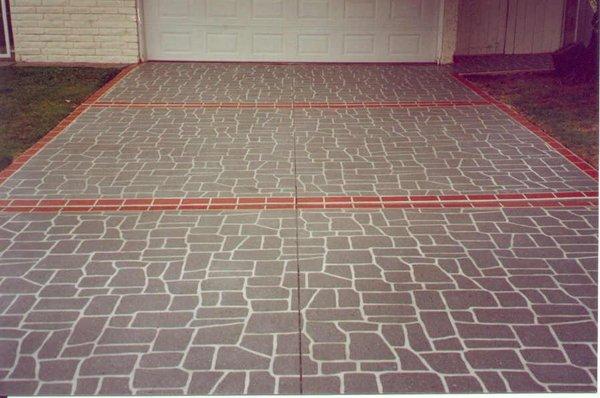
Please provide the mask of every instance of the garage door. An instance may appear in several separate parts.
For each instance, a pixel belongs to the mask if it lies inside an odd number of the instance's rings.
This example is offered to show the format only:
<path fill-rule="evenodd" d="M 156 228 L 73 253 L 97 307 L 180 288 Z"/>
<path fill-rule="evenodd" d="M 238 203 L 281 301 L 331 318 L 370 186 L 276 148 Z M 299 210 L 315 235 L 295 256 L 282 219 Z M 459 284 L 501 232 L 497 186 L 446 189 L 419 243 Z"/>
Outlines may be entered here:
<path fill-rule="evenodd" d="M 412 62 L 435 61 L 438 53 L 440 0 L 168 0 L 143 0 L 146 52 L 147 59 L 153 60 L 265 61 L 288 61 L 383 62 L 387 61 Z"/>

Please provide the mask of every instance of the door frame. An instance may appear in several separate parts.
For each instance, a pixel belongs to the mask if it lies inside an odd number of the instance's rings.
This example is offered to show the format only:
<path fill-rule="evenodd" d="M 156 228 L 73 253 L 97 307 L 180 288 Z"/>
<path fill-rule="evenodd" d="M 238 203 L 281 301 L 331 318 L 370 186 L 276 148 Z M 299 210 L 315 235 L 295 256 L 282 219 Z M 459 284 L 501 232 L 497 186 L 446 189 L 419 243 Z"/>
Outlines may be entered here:
<path fill-rule="evenodd" d="M 2 16 L 3 30 L 5 40 L 6 53 L 0 53 L 0 59 L 12 59 L 14 55 L 13 56 L 12 39 L 12 30 L 9 25 L 10 20 L 8 16 L 9 14 L 9 9 L 8 0 L 0 0 L 0 7 Z"/>
<path fill-rule="evenodd" d="M 442 62 L 443 54 L 443 42 L 445 23 L 444 25 L 445 19 L 445 0 L 439 0 L 439 12 L 438 23 L 437 46 L 437 54 L 436 63 L 439 64 Z"/>
<path fill-rule="evenodd" d="M 143 62 L 147 61 L 146 52 L 146 44 L 144 32 L 143 4 L 143 0 L 135 0 L 136 14 L 136 22 L 138 45 L 138 56 L 139 62 Z"/>

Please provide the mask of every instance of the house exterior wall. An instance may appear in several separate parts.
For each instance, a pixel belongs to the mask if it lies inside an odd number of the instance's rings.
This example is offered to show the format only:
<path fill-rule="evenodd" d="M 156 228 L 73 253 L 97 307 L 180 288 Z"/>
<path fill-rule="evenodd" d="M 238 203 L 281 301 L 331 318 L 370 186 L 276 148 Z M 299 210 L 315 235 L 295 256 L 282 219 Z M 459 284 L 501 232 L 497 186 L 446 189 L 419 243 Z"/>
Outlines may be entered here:
<path fill-rule="evenodd" d="M 89 62 L 112 63 L 133 63 L 138 61 L 139 55 L 136 0 L 10 0 L 10 6 L 16 61 L 35 62 Z"/>
<path fill-rule="evenodd" d="M 459 0 L 445 0 L 444 5 L 442 25 L 442 35 L 441 52 L 440 63 L 452 63 L 454 54 L 456 50 L 459 12 Z"/>

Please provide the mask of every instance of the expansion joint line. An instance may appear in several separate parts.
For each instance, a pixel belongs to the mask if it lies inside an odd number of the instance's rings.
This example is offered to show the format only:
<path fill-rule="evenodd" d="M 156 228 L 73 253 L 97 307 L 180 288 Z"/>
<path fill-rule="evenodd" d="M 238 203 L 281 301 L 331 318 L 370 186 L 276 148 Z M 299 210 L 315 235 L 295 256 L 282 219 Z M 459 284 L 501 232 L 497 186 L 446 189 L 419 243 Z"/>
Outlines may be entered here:
<path fill-rule="evenodd" d="M 297 302 L 298 322 L 298 350 L 299 354 L 298 358 L 299 364 L 299 394 L 303 394 L 303 361 L 302 338 L 303 328 L 302 305 L 301 297 L 302 279 L 300 268 L 301 264 L 300 255 L 300 236 L 299 231 L 300 213 L 298 205 L 298 184 L 297 161 L 297 137 L 296 130 L 293 125 L 292 128 L 293 147 L 292 149 L 294 182 L 294 206 L 295 228 L 296 251 L 297 293 L 296 298 Z"/>

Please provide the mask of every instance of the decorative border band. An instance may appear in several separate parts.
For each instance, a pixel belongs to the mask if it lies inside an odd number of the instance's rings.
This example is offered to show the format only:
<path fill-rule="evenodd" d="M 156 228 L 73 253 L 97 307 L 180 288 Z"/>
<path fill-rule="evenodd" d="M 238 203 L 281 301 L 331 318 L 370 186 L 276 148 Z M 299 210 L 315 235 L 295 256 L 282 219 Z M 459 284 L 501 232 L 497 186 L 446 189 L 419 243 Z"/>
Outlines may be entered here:
<path fill-rule="evenodd" d="M 508 194 L 481 194 L 430 196 L 338 196 L 304 197 L 297 198 L 289 197 L 172 198 L 112 199 L 22 199 L 0 200 L 0 212 L 86 212 L 109 211 L 153 211 L 176 210 L 184 211 L 213 210 L 271 210 L 294 209 L 337 209 L 348 208 L 352 209 L 371 208 L 456 208 L 507 207 L 547 207 L 592 206 L 598 204 L 598 192 L 567 192 L 549 193 Z"/>
<path fill-rule="evenodd" d="M 420 108 L 449 107 L 490 105 L 490 102 L 486 100 L 476 100 L 470 101 L 455 100 L 451 101 L 401 101 L 379 102 L 296 102 L 285 103 L 281 102 L 199 102 L 179 103 L 157 102 L 109 102 L 99 101 L 90 105 L 94 107 L 111 108 L 222 108 L 233 108 L 237 109 L 246 108 L 289 108 L 293 109 L 316 108 Z"/>

